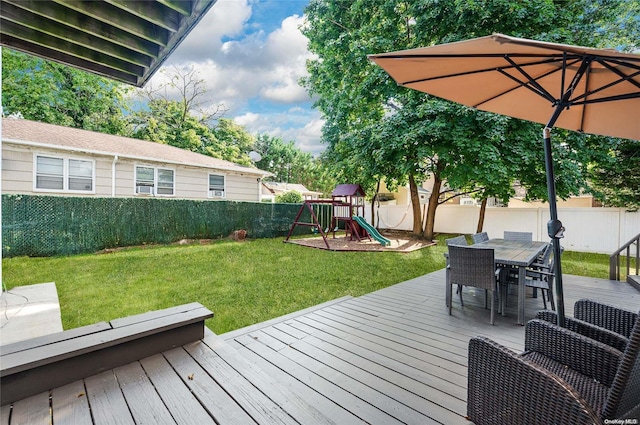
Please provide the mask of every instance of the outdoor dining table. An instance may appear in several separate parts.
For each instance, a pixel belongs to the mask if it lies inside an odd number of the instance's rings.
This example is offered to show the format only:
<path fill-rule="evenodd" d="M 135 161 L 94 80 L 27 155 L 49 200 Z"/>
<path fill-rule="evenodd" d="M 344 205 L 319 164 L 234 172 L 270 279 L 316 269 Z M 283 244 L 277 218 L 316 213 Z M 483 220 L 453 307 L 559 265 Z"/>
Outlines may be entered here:
<path fill-rule="evenodd" d="M 523 241 L 499 239 L 489 239 L 491 240 L 470 245 L 473 248 L 490 248 L 494 249 L 494 257 L 496 266 L 506 266 L 513 267 L 518 269 L 518 314 L 517 323 L 524 326 L 525 282 L 526 268 L 534 263 L 540 254 L 544 251 L 548 244 L 547 242 L 535 241 Z M 505 309 L 502 307 L 502 315 L 505 315 Z"/>

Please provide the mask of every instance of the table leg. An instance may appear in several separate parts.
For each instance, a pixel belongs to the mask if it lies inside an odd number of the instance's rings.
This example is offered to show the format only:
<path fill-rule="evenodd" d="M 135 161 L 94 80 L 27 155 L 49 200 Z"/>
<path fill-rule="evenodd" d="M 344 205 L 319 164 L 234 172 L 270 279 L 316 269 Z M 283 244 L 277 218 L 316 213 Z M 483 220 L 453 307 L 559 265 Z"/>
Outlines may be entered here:
<path fill-rule="evenodd" d="M 525 281 L 526 267 L 524 266 L 520 266 L 518 272 L 518 319 L 517 323 L 520 325 L 524 325 L 524 315 L 525 307 L 524 309 L 525 299 L 525 285 L 526 279 Z"/>

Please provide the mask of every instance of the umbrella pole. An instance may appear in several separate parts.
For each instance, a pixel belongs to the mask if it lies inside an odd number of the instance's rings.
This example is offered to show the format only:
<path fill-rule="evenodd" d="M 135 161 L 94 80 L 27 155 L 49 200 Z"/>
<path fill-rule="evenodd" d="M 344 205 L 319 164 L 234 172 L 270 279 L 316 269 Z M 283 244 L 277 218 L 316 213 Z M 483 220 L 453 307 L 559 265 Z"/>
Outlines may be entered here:
<path fill-rule="evenodd" d="M 552 239 L 554 258 L 554 267 L 556 298 L 556 307 L 559 326 L 564 327 L 565 318 L 561 262 L 561 248 L 559 239 L 563 237 L 564 228 L 559 220 L 557 215 L 556 194 L 554 170 L 552 156 L 551 133 L 551 126 L 546 126 L 543 131 L 545 159 L 545 163 L 547 178 L 547 184 L 550 215 L 550 219 L 548 223 L 548 236 Z"/>

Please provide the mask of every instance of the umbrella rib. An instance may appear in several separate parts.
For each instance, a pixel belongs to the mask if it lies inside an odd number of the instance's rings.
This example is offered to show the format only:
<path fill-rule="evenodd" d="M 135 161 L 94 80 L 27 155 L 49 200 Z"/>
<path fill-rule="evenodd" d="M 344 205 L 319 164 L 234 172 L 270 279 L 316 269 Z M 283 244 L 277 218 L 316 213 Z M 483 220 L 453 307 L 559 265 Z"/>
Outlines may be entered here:
<path fill-rule="evenodd" d="M 472 106 L 477 108 L 481 105 L 487 102 L 491 101 L 515 90 L 521 87 L 527 88 L 536 94 L 546 99 L 552 103 L 556 101 L 550 94 L 545 91 L 541 91 L 536 88 L 529 85 L 530 81 L 522 81 L 506 72 L 502 68 L 498 68 L 497 71 L 506 77 L 512 80 L 517 83 L 517 86 L 501 92 Z"/>
<path fill-rule="evenodd" d="M 617 70 L 611 70 L 619 75 L 622 75 L 620 79 L 593 90 L 585 93 L 575 98 L 572 103 L 575 104 L 593 103 L 595 102 L 586 100 L 586 97 L 607 89 L 613 86 L 621 83 L 626 81 L 634 85 L 640 90 L 640 85 L 637 81 L 633 80 L 633 78 L 640 75 L 640 71 L 634 73 L 628 76 L 625 75 Z M 617 96 L 609 96 L 611 97 L 600 98 L 604 100 L 599 100 L 597 102 L 608 101 L 608 99 L 615 100 L 619 100 Z M 584 98 L 585 100 L 581 102 L 576 101 L 580 100 Z"/>
<path fill-rule="evenodd" d="M 461 59 L 472 58 L 502 58 L 506 55 L 503 53 L 491 53 L 481 54 L 470 53 L 466 54 L 392 54 L 370 55 L 371 58 L 376 60 L 397 59 L 411 59 L 415 58 L 420 59 L 446 59 L 457 58 Z M 557 58 L 563 56 L 559 53 L 545 54 L 519 53 L 508 53 L 509 57 L 522 58 L 547 58 L 547 60 L 538 63 L 544 63 L 548 61 L 557 61 Z M 582 55 L 569 53 L 569 57 L 573 59 L 579 58 Z"/>
<path fill-rule="evenodd" d="M 572 102 L 572 105 L 582 105 L 600 103 L 615 101 L 624 100 L 628 100 L 633 99 L 640 98 L 640 92 L 635 93 L 629 93 L 606 97 L 575 102 Z M 580 96 L 583 97 L 585 96 Z"/>
<path fill-rule="evenodd" d="M 587 100 L 587 95 L 594 93 L 590 89 L 590 79 L 593 61 L 590 61 L 585 71 L 585 91 L 582 96 Z M 584 122 L 587 108 L 587 104 L 582 105 L 578 105 L 582 107 L 580 118 L 580 126 L 578 131 L 582 132 L 584 128 Z M 567 101 L 568 105 L 573 105 L 572 99 L 571 101 L 570 97 Z"/>
<path fill-rule="evenodd" d="M 499 70 L 510 69 L 515 66 L 492 67 L 476 70 L 443 75 L 406 81 L 397 83 L 402 86 L 448 78 L 492 72 Z M 520 64 L 516 65 L 520 67 L 525 67 L 551 63 L 558 62 L 559 58 L 551 57 L 549 59 L 528 63 Z M 416 55 L 414 56 L 399 56 L 394 58 L 399 59 L 403 59 L 417 57 L 433 57 L 435 56 L 421 55 Z M 456 58 L 473 57 L 469 55 L 464 55 L 462 56 L 455 56 Z M 572 64 L 579 61 L 579 57 L 573 57 L 574 61 Z M 504 55 L 500 55 L 496 56 L 492 55 L 490 57 L 504 57 Z M 544 76 L 548 75 L 556 71 L 555 70 L 543 75 Z M 390 55 L 380 59 L 392 58 Z M 445 57 L 447 56 L 437 55 L 439 57 Z M 483 55 L 483 57 L 489 57 L 488 55 Z M 516 79 L 521 84 L 523 83 Z"/>
<path fill-rule="evenodd" d="M 530 84 L 534 86 L 537 90 L 538 94 L 545 98 L 553 103 L 555 100 L 552 95 L 522 68 L 517 64 L 513 61 L 509 55 L 505 55 L 504 58 L 508 62 L 519 72 L 527 79 Z M 528 85 L 524 84 L 524 87 L 530 88 Z M 546 75 L 548 75 L 556 71 L 552 71 Z M 501 73 L 503 71 L 500 69 Z M 517 80 L 515 77 L 513 79 Z"/>
<path fill-rule="evenodd" d="M 554 105 L 557 101 L 551 94 L 543 90 L 539 90 L 527 84 L 527 81 L 522 81 L 506 72 L 503 70 L 514 68 L 514 66 L 510 66 L 508 67 L 498 68 L 492 70 L 496 70 L 508 78 L 518 83 L 518 86 L 512 88 L 501 92 L 472 106 L 477 108 L 481 105 L 495 99 L 520 87 L 524 87 L 530 90 L 537 95 L 547 100 Z M 549 59 L 549 60 L 540 62 L 525 64 L 523 65 L 527 66 L 540 64 L 557 62 L 557 59 Z M 552 70 L 537 77 L 539 78 L 543 78 L 556 72 L 559 70 Z M 572 65 L 580 61 L 577 56 L 572 56 L 573 60 L 570 65 Z M 531 81 L 539 86 L 535 80 Z"/>

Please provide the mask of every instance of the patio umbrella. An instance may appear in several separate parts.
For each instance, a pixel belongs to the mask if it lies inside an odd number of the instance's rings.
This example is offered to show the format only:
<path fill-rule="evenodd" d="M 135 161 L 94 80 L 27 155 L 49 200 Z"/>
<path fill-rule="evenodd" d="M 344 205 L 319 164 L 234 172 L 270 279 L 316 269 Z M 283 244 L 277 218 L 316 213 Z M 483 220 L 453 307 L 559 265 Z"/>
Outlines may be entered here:
<path fill-rule="evenodd" d="M 597 49 L 537 41 L 496 34 L 465 41 L 395 52 L 371 55 L 370 59 L 384 69 L 400 85 L 482 110 L 545 124 L 543 133 L 550 216 L 547 231 L 553 243 L 555 262 L 557 309 L 560 325 L 564 326 L 564 308 L 559 239 L 563 237 L 564 228 L 557 216 L 555 183 L 551 145 L 551 130 L 554 126 L 576 131 L 621 138 L 640 139 L 640 55 L 619 53 L 614 50 Z"/>

